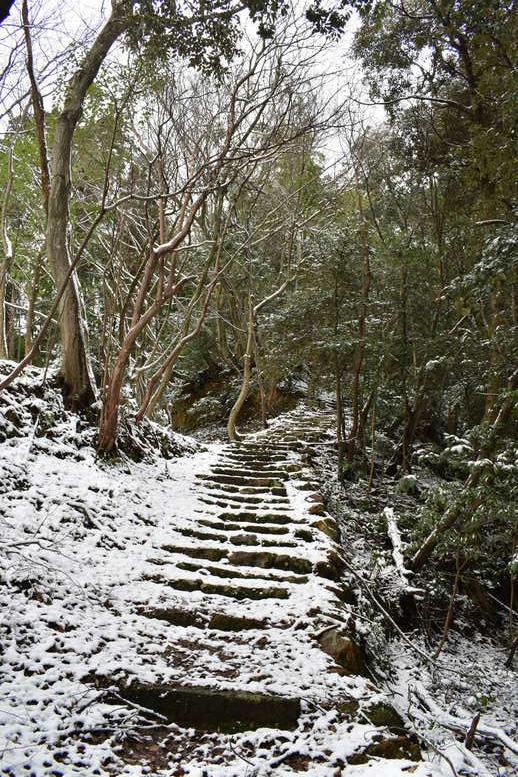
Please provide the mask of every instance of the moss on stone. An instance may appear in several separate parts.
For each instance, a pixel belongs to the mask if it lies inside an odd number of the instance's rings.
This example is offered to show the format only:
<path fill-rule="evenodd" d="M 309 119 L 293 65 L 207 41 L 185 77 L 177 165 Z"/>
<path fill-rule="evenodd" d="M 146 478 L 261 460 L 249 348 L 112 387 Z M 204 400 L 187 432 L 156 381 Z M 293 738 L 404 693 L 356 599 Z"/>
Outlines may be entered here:
<path fill-rule="evenodd" d="M 355 699 L 351 698 L 341 702 L 336 705 L 336 709 L 343 715 L 349 718 L 353 718 L 357 714 L 359 707 L 359 702 Z"/>
<path fill-rule="evenodd" d="M 362 708 L 362 710 L 373 724 L 377 726 L 384 726 L 396 728 L 404 728 L 404 723 L 398 712 L 389 704 L 385 702 L 378 702 Z"/>

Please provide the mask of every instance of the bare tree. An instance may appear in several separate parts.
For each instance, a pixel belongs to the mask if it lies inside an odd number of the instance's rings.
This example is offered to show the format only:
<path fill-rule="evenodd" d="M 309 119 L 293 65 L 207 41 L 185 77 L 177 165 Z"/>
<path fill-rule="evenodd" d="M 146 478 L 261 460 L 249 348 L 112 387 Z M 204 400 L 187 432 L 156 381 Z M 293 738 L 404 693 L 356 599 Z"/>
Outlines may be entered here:
<path fill-rule="evenodd" d="M 158 204 L 155 224 L 149 234 L 148 257 L 143 267 L 132 305 L 130 324 L 109 373 L 104 392 L 98 447 L 103 453 L 112 450 L 116 439 L 121 391 L 132 352 L 148 326 L 178 294 L 195 281 L 193 296 L 177 340 L 167 349 L 162 362 L 150 379 L 137 418 L 141 419 L 150 404 L 156 404 L 156 388 L 159 381 L 165 380 L 183 347 L 199 332 L 206 314 L 208 302 L 220 273 L 220 251 L 213 249 L 219 238 L 217 232 L 213 235 L 209 261 L 212 265 L 212 277 L 203 290 L 199 281 L 210 268 L 205 264 L 201 273 L 182 275 L 178 261 L 179 251 L 189 249 L 189 243 L 199 232 L 198 223 L 203 214 L 246 170 L 272 158 L 308 129 L 285 127 L 293 99 L 293 69 L 280 67 L 281 50 L 277 43 L 260 42 L 251 52 L 236 74 L 220 86 L 214 84 L 202 89 L 200 80 L 194 78 L 185 84 L 177 73 L 170 81 L 178 86 L 171 94 L 167 109 L 167 125 L 172 128 L 170 140 L 175 150 L 171 183 L 174 189 L 165 193 L 163 177 L 168 169 L 167 159 L 162 160 L 155 198 Z M 201 304 L 193 330 L 184 328 L 194 313 L 193 298 Z M 174 206 L 175 218 L 168 225 L 166 211 L 169 204 Z M 156 159 L 168 148 L 159 149 L 157 142 Z M 158 133 L 155 140 L 164 145 L 165 139 Z M 161 241 L 154 245 L 153 234 Z"/>
<path fill-rule="evenodd" d="M 254 305 L 254 298 L 250 295 L 248 301 L 247 337 L 246 350 L 243 358 L 244 364 L 242 383 L 240 391 L 230 413 L 227 425 L 227 430 L 230 441 L 239 439 L 239 434 L 236 427 L 237 418 L 245 402 L 248 395 L 250 385 L 252 358 L 256 348 L 255 329 L 257 316 L 262 309 L 282 294 L 288 286 L 292 278 L 288 277 L 280 285 L 277 289 L 258 303 Z"/>

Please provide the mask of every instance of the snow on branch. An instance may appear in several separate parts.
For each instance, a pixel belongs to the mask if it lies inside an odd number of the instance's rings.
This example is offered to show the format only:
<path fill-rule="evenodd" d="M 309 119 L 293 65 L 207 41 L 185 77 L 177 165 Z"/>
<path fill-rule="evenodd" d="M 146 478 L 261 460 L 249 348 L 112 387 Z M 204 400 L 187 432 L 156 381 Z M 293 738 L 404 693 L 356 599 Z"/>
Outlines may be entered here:
<path fill-rule="evenodd" d="M 403 550 L 404 545 L 393 508 L 389 507 L 385 507 L 382 513 L 387 523 L 387 533 L 392 544 L 393 549 L 392 554 L 395 566 L 406 593 L 415 594 L 422 594 L 424 590 L 410 586 L 409 578 L 412 574 L 411 570 L 406 568 Z"/>

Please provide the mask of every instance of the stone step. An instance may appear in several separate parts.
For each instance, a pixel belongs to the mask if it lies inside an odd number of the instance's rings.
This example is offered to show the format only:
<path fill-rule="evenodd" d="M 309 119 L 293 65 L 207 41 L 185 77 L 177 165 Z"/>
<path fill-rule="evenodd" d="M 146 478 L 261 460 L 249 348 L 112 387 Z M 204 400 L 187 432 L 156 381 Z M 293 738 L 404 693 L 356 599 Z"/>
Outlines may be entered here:
<path fill-rule="evenodd" d="M 282 463 L 282 469 L 273 468 L 270 462 L 262 464 L 262 463 L 252 459 L 244 461 L 225 458 L 222 462 L 223 468 L 228 471 L 238 474 L 250 475 L 256 477 L 275 477 L 283 481 L 287 480 L 290 476 L 292 463 L 287 461 Z"/>
<path fill-rule="evenodd" d="M 172 625 L 186 628 L 190 627 L 201 628 L 205 628 L 206 625 L 200 615 L 196 611 L 173 607 L 151 607 L 143 606 L 138 608 L 138 614 L 144 617 L 152 619 L 162 620 Z"/>
<path fill-rule="evenodd" d="M 289 513 L 293 511 L 288 500 L 283 500 L 280 504 L 278 500 L 272 501 L 266 501 L 260 500 L 259 504 L 250 503 L 249 501 L 239 500 L 229 498 L 224 500 L 215 498 L 212 499 L 208 497 L 199 499 L 205 505 L 211 507 L 238 511 L 255 509 L 258 512 L 265 512 L 274 511 L 277 513 Z M 214 514 L 212 511 L 208 514 Z"/>
<path fill-rule="evenodd" d="M 246 447 L 236 448 L 225 448 L 222 452 L 222 456 L 230 456 L 236 459 L 243 460 L 252 458 L 264 463 L 275 462 L 285 462 L 287 449 L 285 446 L 282 450 L 275 450 L 262 444 L 260 445 L 254 444 L 250 444 Z"/>
<path fill-rule="evenodd" d="M 197 522 L 201 525 L 211 529 L 230 531 L 238 530 L 241 531 L 266 534 L 281 535 L 289 533 L 289 528 L 285 526 L 271 525 L 266 525 L 239 523 L 223 523 L 220 521 L 214 521 L 206 519 L 201 519 Z"/>
<path fill-rule="evenodd" d="M 143 580 L 163 585 L 178 591 L 191 592 L 199 591 L 205 594 L 226 597 L 241 601 L 247 599 L 253 600 L 274 599 L 288 599 L 290 594 L 288 589 L 277 586 L 247 586 L 219 583 L 213 582 L 204 578 L 167 578 L 150 573 L 146 573 L 141 576 Z"/>
<path fill-rule="evenodd" d="M 275 440 L 270 438 L 261 440 L 249 441 L 242 443 L 239 449 L 233 451 L 240 454 L 251 455 L 270 456 L 281 457 L 287 453 L 290 454 L 291 450 L 290 444 L 281 440 Z"/>
<path fill-rule="evenodd" d="M 267 489 L 283 487 L 282 480 L 278 478 L 266 477 L 260 477 L 237 474 L 232 475 L 212 474 L 205 475 L 196 475 L 196 478 L 204 482 L 229 485 L 245 486 L 247 487 L 251 486 L 256 488 Z"/>
<path fill-rule="evenodd" d="M 273 624 L 267 620 L 264 620 L 238 616 L 225 613 L 215 613 L 210 618 L 207 625 L 208 629 L 230 632 L 237 632 L 251 630 L 262 630 L 268 628 L 275 628 L 275 624 Z"/>
<path fill-rule="evenodd" d="M 222 463 L 227 469 L 230 467 L 234 468 L 236 467 L 247 468 L 261 473 L 261 475 L 269 470 L 274 470 L 279 471 L 279 467 L 283 472 L 289 463 L 286 459 L 278 464 L 269 460 L 261 460 L 251 456 L 245 459 L 232 457 L 226 457 L 222 459 Z"/>
<path fill-rule="evenodd" d="M 226 548 L 183 547 L 166 544 L 162 546 L 163 550 L 170 553 L 198 559 L 204 559 L 217 562 L 227 558 L 229 565 L 256 567 L 267 569 L 278 569 L 291 571 L 300 574 L 309 574 L 312 570 L 313 565 L 308 559 L 296 557 L 288 554 L 276 553 L 272 551 L 255 551 L 239 550 L 233 551 Z M 321 564 L 323 570 L 329 570 L 329 579 L 336 579 L 337 575 L 332 577 L 336 567 L 327 560 Z"/>
<path fill-rule="evenodd" d="M 276 476 L 284 479 L 288 478 L 293 470 L 294 461 L 285 461 L 278 467 L 270 462 L 264 462 L 253 459 L 243 460 L 225 457 L 218 468 L 225 472 L 244 472 L 254 474 L 260 477 L 267 476 Z M 216 467 L 212 470 L 216 472 Z"/>
<path fill-rule="evenodd" d="M 187 686 L 173 687 L 133 683 L 128 687 L 119 689 L 119 696 L 132 703 L 144 708 L 153 710 L 166 718 L 167 722 L 204 731 L 212 731 L 232 733 L 261 728 L 292 730 L 296 728 L 301 709 L 299 699 L 233 690 L 215 690 L 204 687 Z"/>
<path fill-rule="evenodd" d="M 297 524 L 302 522 L 294 520 L 289 516 L 276 513 L 257 513 L 249 511 L 241 511 L 236 513 L 228 512 L 219 513 L 217 517 L 224 522 L 241 520 L 256 524 L 271 523 L 271 524 L 284 525 L 293 523 Z"/>
<path fill-rule="evenodd" d="M 235 466 L 233 467 L 214 466 L 211 471 L 217 475 L 237 477 L 243 477 L 255 479 L 261 479 L 268 478 L 285 480 L 289 478 L 289 473 L 285 470 L 280 469 L 266 468 L 258 470 Z"/>
<path fill-rule="evenodd" d="M 228 560 L 229 564 L 239 566 L 258 567 L 264 569 L 275 569 L 288 570 L 300 574 L 309 574 L 312 570 L 313 565 L 308 559 L 297 557 L 292 555 L 261 551 L 248 551 L 241 550 L 232 552 L 228 556 Z"/>
<path fill-rule="evenodd" d="M 199 539 L 203 541 L 224 542 L 227 540 L 227 536 L 223 534 L 201 531 L 195 528 L 191 527 L 181 527 L 176 529 L 177 532 L 182 535 L 187 537 Z"/>
<path fill-rule="evenodd" d="M 238 546 L 243 545 L 247 546 L 278 547 L 296 547 L 297 543 L 291 540 L 283 539 L 269 540 L 263 537 L 257 537 L 253 526 L 251 533 L 242 533 L 242 527 L 238 525 L 237 530 L 241 533 L 237 534 L 218 534 L 202 532 L 195 529 L 183 528 L 176 530 L 181 534 L 187 537 L 192 537 L 204 540 L 218 542 L 222 544 L 228 543 Z M 222 524 L 221 528 L 229 532 L 232 531 L 227 524 Z"/>
<path fill-rule="evenodd" d="M 240 486 L 216 482 L 214 483 L 207 479 L 207 476 L 203 476 L 203 487 L 211 492 L 212 496 L 216 492 L 224 496 L 229 494 L 236 495 L 250 495 L 277 496 L 286 497 L 286 489 L 283 487 L 272 487 L 268 488 L 257 486 Z"/>
<path fill-rule="evenodd" d="M 191 558 L 196 558 L 205 559 L 213 561 L 220 561 L 224 558 L 228 558 L 228 550 L 224 548 L 205 547 L 197 546 L 179 546 L 168 544 L 163 544 L 160 549 L 170 553 L 187 556 Z"/>
<path fill-rule="evenodd" d="M 261 504 L 263 500 L 257 497 L 248 497 L 244 496 L 240 498 L 232 497 L 233 498 L 227 497 L 225 502 L 223 499 L 218 500 L 214 495 L 208 494 L 204 497 L 199 497 L 200 501 L 206 504 L 215 505 L 219 506 L 224 507 L 228 505 L 228 500 L 234 501 L 237 503 L 244 503 L 253 506 Z"/>
<path fill-rule="evenodd" d="M 249 573 L 240 571 L 233 567 L 227 566 L 202 565 L 194 562 L 180 562 L 175 566 L 183 571 L 208 573 L 213 576 L 227 579 L 264 580 L 271 582 L 300 584 L 308 582 L 308 577 L 303 575 L 285 575 L 281 576 L 276 572 L 273 571 L 268 574 L 262 574 L 255 571 Z"/>
<path fill-rule="evenodd" d="M 140 616 L 152 619 L 161 620 L 171 625 L 184 628 L 194 628 L 227 632 L 235 632 L 255 630 L 263 630 L 267 628 L 284 628 L 285 624 L 272 622 L 268 619 L 260 619 L 241 616 L 224 612 L 216 612 L 209 616 L 193 609 L 188 610 L 173 606 L 155 607 L 141 606 L 137 611 Z"/>
<path fill-rule="evenodd" d="M 206 509 L 206 515 L 212 515 L 218 510 L 239 512 L 246 511 L 253 512 L 259 514 L 268 513 L 287 514 L 294 513 L 294 510 L 289 501 L 284 499 L 276 498 L 269 500 L 262 500 L 257 504 L 251 504 L 250 502 L 238 499 L 213 496 L 208 494 L 207 497 L 212 497 L 214 501 L 210 502 L 203 502 L 212 510 Z"/>
<path fill-rule="evenodd" d="M 319 439 L 328 434 L 329 427 L 322 427 L 298 425 L 294 425 L 289 428 L 281 430 L 272 430 L 266 435 L 256 437 L 257 442 L 266 441 L 271 444 L 279 442 L 287 442 L 299 439 Z"/>
<path fill-rule="evenodd" d="M 254 444 L 244 449 L 238 454 L 233 454 L 237 457 L 238 455 L 240 459 L 257 459 L 272 462 L 277 466 L 281 466 L 280 462 L 282 463 L 292 458 L 292 450 L 290 445 L 283 443 L 278 443 L 273 446 L 259 445 Z"/>

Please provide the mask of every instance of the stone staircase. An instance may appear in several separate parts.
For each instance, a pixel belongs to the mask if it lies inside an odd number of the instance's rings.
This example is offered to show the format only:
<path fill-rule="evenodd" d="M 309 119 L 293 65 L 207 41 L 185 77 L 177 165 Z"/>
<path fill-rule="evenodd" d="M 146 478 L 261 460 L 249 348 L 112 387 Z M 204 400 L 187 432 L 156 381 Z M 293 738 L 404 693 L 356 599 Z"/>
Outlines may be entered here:
<path fill-rule="evenodd" d="M 419 748 L 405 732 L 400 718 L 374 686 L 354 632 L 354 589 L 344 572 L 337 523 L 327 513 L 309 462 L 317 446 L 332 442 L 333 416 L 301 407 L 272 424 L 268 429 L 221 448 L 208 469 L 195 477 L 196 514 L 171 527 L 171 534 L 146 562 L 140 575 L 141 599 L 136 611 L 140 622 L 160 623 L 167 635 L 160 667 L 125 675 L 118 694 L 128 702 L 158 713 L 164 723 L 159 746 L 154 740 L 154 764 L 175 762 L 179 776 L 186 762 L 203 766 L 211 776 L 211 764 L 227 769 L 216 774 L 249 775 L 247 763 L 260 764 L 264 774 L 290 774 L 321 769 L 325 763 L 338 775 L 345 766 L 383 758 L 400 759 L 401 773 L 431 774 L 420 761 Z M 236 758 L 236 747 L 248 755 Z M 393 760 L 390 775 L 398 774 Z"/>

